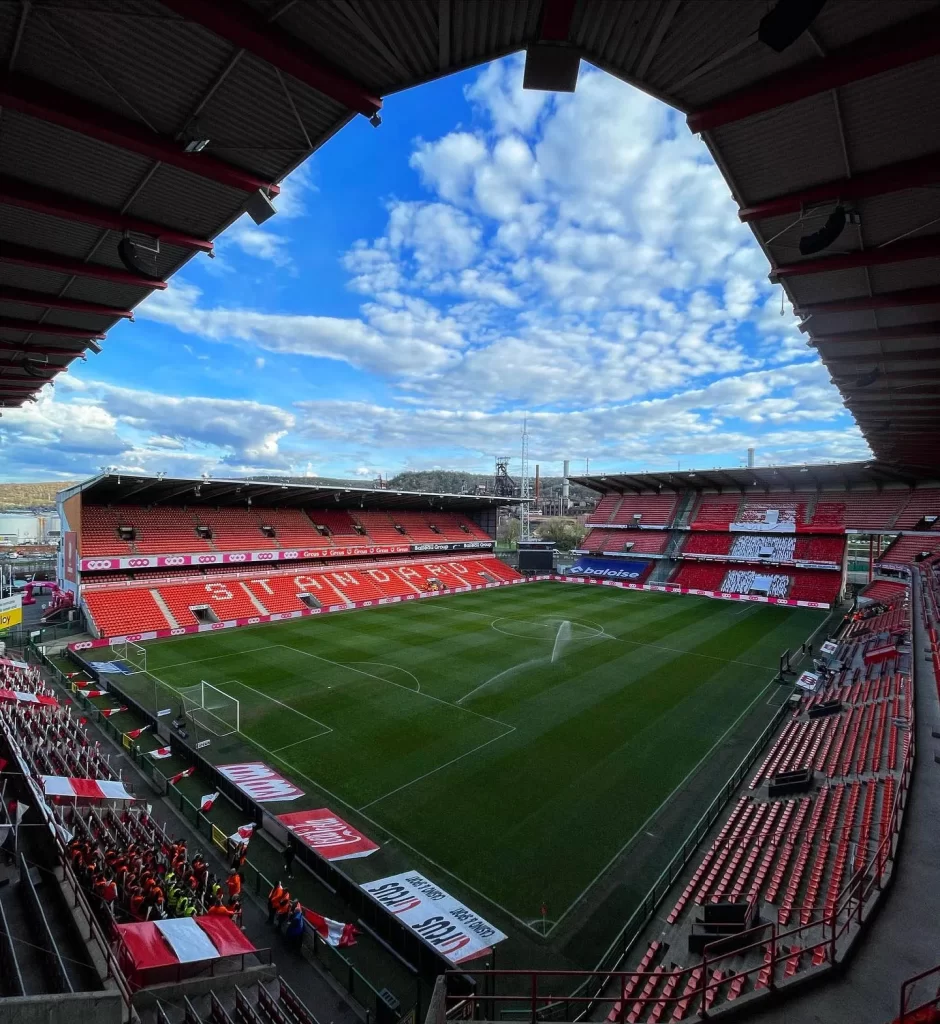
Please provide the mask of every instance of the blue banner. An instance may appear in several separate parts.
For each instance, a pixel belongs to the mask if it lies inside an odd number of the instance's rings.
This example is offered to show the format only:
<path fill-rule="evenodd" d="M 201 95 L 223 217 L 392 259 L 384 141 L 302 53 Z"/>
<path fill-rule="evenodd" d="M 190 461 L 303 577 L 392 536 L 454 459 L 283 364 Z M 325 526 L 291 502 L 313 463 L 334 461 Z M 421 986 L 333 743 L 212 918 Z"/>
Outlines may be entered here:
<path fill-rule="evenodd" d="M 566 571 L 571 575 L 632 581 L 641 580 L 646 574 L 649 564 L 648 562 L 590 557 L 582 557 Z"/>

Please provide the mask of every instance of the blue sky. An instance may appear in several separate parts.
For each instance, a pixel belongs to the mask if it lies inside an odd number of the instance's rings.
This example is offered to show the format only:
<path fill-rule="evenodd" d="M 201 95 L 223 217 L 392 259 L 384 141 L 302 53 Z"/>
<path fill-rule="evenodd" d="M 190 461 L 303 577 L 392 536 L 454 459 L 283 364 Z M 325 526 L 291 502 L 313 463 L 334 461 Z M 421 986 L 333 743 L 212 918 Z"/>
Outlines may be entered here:
<path fill-rule="evenodd" d="M 286 181 L 275 217 L 260 229 L 244 216 L 218 240 L 216 260 L 199 255 L 161 292 L 140 305 L 136 324 L 121 323 L 109 333 L 104 352 L 72 367 L 37 403 L 5 412 L 0 423 L 0 479 L 76 479 L 113 465 L 127 471 L 219 476 L 274 472 L 363 478 L 434 467 L 490 472 L 495 454 L 518 453 L 523 413 L 528 410 L 531 454 L 551 474 L 567 456 L 578 469 L 590 458 L 592 471 L 734 466 L 752 444 L 762 464 L 866 458 L 867 447 L 817 358 L 767 279 L 768 266 L 703 146 L 673 110 L 585 64 L 574 96 L 523 92 L 520 58 L 511 58 L 387 99 L 379 130 L 358 117 Z"/>

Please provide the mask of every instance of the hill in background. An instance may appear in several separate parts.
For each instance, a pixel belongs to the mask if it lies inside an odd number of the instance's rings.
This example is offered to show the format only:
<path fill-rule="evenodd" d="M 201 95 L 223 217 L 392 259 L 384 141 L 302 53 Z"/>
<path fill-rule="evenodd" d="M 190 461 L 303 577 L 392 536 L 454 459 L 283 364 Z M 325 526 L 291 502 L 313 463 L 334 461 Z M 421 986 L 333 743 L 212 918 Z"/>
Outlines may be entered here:
<path fill-rule="evenodd" d="M 77 481 L 62 481 L 43 483 L 0 483 L 0 509 L 5 509 L 41 507 L 53 507 L 55 503 L 55 495 L 61 490 L 74 486 Z"/>

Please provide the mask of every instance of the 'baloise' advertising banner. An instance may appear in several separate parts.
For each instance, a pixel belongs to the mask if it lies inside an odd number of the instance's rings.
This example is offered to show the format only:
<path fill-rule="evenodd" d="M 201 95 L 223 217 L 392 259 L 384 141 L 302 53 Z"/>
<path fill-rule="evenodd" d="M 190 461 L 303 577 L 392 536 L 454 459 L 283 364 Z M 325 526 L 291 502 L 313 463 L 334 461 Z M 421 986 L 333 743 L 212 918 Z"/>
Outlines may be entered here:
<path fill-rule="evenodd" d="M 396 916 L 417 936 L 452 963 L 457 964 L 479 957 L 507 936 L 420 873 L 409 871 L 396 875 L 361 884 L 361 888 L 385 909 Z"/>

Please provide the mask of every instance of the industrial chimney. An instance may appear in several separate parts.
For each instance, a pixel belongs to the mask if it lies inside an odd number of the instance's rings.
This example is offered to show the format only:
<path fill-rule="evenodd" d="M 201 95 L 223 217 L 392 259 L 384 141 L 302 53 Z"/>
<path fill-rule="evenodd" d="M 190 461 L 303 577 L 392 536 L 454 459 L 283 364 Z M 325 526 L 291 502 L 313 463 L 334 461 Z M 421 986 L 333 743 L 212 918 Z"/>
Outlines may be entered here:
<path fill-rule="evenodd" d="M 755 465 L 755 448 L 750 446 L 747 450 L 747 464 L 748 468 L 753 468 Z"/>
<path fill-rule="evenodd" d="M 563 462 L 562 502 L 562 508 L 561 510 L 563 515 L 567 514 L 569 510 L 569 476 L 570 462 L 566 458 Z"/>
<path fill-rule="evenodd" d="M 539 501 L 540 495 L 540 465 L 536 463 L 535 469 L 534 496 L 536 503 Z"/>

